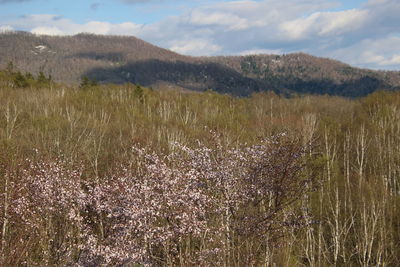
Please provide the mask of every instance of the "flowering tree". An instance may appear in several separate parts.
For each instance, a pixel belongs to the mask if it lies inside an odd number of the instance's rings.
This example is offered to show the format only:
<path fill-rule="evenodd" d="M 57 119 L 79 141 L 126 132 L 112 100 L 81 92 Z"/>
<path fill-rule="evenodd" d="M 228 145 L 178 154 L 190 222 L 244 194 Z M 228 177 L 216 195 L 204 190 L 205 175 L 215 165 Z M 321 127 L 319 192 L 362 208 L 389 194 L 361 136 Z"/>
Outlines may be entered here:
<path fill-rule="evenodd" d="M 29 246 L 28 251 L 20 259 L 27 264 L 41 263 L 59 265 L 77 265 L 86 266 L 140 264 L 145 266 L 238 265 L 258 265 L 268 261 L 265 256 L 271 246 L 276 246 L 279 238 L 285 235 L 287 229 L 302 226 L 306 221 L 294 209 L 294 205 L 310 189 L 309 185 L 315 174 L 306 169 L 307 159 L 304 147 L 281 134 L 258 145 L 228 149 L 217 142 L 211 147 L 200 145 L 194 149 L 176 143 L 173 153 L 162 156 L 134 147 L 137 162 L 116 167 L 113 174 L 100 180 L 83 177 L 83 167 L 62 161 L 31 163 L 18 174 L 18 190 L 14 193 L 8 209 L 14 230 L 18 232 L 18 237 Z"/>
<path fill-rule="evenodd" d="M 21 166 L 20 170 L 10 173 L 6 173 L 10 186 L 5 190 L 1 208 L 5 211 L 2 220 L 4 230 L 2 238 L 4 241 L 2 249 L 2 265 L 14 266 L 22 264 L 33 265 L 37 263 L 48 265 L 52 265 L 60 263 L 71 264 L 77 257 L 77 250 L 79 243 L 79 233 L 82 223 L 80 216 L 80 209 L 84 202 L 84 193 L 81 186 L 81 180 L 82 170 L 81 166 L 68 167 L 69 163 L 59 160 L 52 161 L 44 160 L 37 162 L 27 160 L 25 167 Z"/>

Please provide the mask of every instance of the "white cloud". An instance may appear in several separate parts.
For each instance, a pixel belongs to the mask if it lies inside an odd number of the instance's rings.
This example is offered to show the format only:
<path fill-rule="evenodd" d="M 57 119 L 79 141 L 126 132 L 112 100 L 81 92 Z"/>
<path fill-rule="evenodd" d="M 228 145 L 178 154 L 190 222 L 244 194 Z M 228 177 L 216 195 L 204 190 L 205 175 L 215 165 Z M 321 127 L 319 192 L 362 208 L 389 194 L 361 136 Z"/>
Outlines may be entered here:
<path fill-rule="evenodd" d="M 322 13 L 323 21 L 324 19 L 324 24 L 321 28 L 319 32 L 320 36 L 331 34 L 343 34 L 343 33 L 356 31 L 359 28 L 364 25 L 368 18 L 370 12 L 367 10 L 361 10 L 354 9 L 340 12 L 328 12 Z"/>
<path fill-rule="evenodd" d="M 218 12 L 206 13 L 200 10 L 199 11 L 195 11 L 191 14 L 190 19 L 190 23 L 194 25 L 201 26 L 224 26 L 228 30 L 243 30 L 249 27 L 248 20 L 240 17 L 234 14 Z"/>
<path fill-rule="evenodd" d="M 59 28 L 55 27 L 49 27 L 43 26 L 45 27 L 36 27 L 31 30 L 32 33 L 42 35 L 63 35 L 63 33 Z"/>
<path fill-rule="evenodd" d="M 341 59 L 345 58 L 347 62 L 356 66 L 372 68 L 377 69 L 400 69 L 400 54 L 398 48 L 400 45 L 400 37 L 396 36 L 389 36 L 384 38 L 376 39 L 366 39 L 356 43 L 354 45 L 342 48 L 339 48 L 329 53 L 329 56 Z"/>
<path fill-rule="evenodd" d="M 305 39 L 305 38 L 309 32 L 316 21 L 318 14 L 314 14 L 311 16 L 306 18 L 298 19 L 296 20 L 283 22 L 280 26 L 281 30 L 285 33 L 286 33 L 289 38 L 295 40 Z"/>
<path fill-rule="evenodd" d="M 400 63 L 400 54 L 396 54 L 392 56 L 386 60 L 382 61 L 380 64 L 384 66 L 389 65 L 389 66 L 394 65 L 399 65 Z"/>
<path fill-rule="evenodd" d="M 117 24 L 113 24 L 108 22 L 92 21 L 82 24 L 75 23 L 68 19 L 66 19 L 56 15 L 46 14 L 38 14 L 26 16 L 14 23 L 17 27 L 24 28 L 30 28 L 31 33 L 47 35 L 71 35 L 84 32 L 86 33 L 103 34 L 133 35 L 136 35 L 141 26 L 141 25 L 128 22 Z"/>
<path fill-rule="evenodd" d="M 177 16 L 169 17 L 155 23 L 143 25 L 129 22 L 115 24 L 103 21 L 91 21 L 79 24 L 65 18 L 53 15 L 32 15 L 10 22 L 4 23 L 15 29 L 28 29 L 33 32 L 47 34 L 75 34 L 81 32 L 87 32 L 101 34 L 134 35 L 161 47 L 168 48 L 179 53 L 191 55 L 200 55 L 266 53 L 284 53 L 302 51 L 319 56 L 332 57 L 356 65 L 377 68 L 400 68 L 399 54 L 396 48 L 400 47 L 400 42 L 396 36 L 400 36 L 400 0 L 371 0 L 358 8 L 349 10 L 331 11 L 339 5 L 331 0 L 264 0 L 260 1 L 252 0 L 242 0 L 240 1 L 206 1 L 215 3 L 196 7 Z M 129 1 L 131 2 L 146 2 L 144 1 Z M 161 3 L 167 1 L 155 0 Z"/>
<path fill-rule="evenodd" d="M 280 25 L 282 31 L 286 33 L 289 38 L 296 40 L 311 38 L 318 36 L 322 37 L 330 35 L 340 35 L 346 33 L 355 31 L 361 27 L 368 20 L 369 12 L 368 10 L 361 10 L 353 9 L 339 12 L 316 12 L 307 17 L 285 22 Z"/>
<path fill-rule="evenodd" d="M 0 33 L 3 32 L 7 32 L 15 30 L 13 29 L 14 28 L 8 25 L 3 25 L 5 26 L 0 26 Z"/>
<path fill-rule="evenodd" d="M 210 40 L 200 39 L 195 40 L 191 39 L 192 40 L 181 40 L 174 42 L 172 42 L 171 46 L 169 48 L 173 51 L 182 54 L 191 55 L 195 55 L 200 56 L 213 54 L 218 53 L 223 49 L 219 46 L 212 43 Z"/>
<path fill-rule="evenodd" d="M 215 4 L 196 8 L 189 12 L 176 17 L 168 18 L 161 22 L 144 26 L 138 34 L 141 38 L 161 46 L 179 51 L 195 51 L 190 55 L 198 55 L 199 50 L 177 49 L 176 43 L 182 40 L 207 40 L 213 45 L 209 45 L 210 49 L 203 54 L 205 55 L 226 54 L 239 54 L 244 51 L 251 50 L 265 50 L 293 51 L 293 48 L 287 49 L 285 47 L 292 39 L 279 29 L 279 25 L 284 22 L 294 20 L 302 14 L 319 10 L 333 7 L 332 3 L 324 0 L 292 0 L 290 4 L 284 1 L 274 0 L 266 1 L 234 1 Z"/>

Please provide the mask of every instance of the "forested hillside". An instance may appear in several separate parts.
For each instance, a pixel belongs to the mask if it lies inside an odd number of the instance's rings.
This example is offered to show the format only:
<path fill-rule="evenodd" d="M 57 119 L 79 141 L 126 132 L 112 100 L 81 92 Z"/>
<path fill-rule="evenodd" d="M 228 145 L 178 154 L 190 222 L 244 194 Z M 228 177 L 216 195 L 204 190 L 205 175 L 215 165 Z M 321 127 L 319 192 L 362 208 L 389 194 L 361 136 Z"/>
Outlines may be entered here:
<path fill-rule="evenodd" d="M 217 57 L 190 57 L 177 54 L 168 50 L 157 47 L 133 37 L 105 36 L 86 34 L 80 34 L 73 36 L 39 36 L 22 32 L 17 33 L 13 32 L 0 34 L 0 67 L 5 68 L 10 61 L 23 73 L 28 72 L 36 75 L 41 71 L 47 76 L 51 75 L 55 81 L 73 84 L 78 84 L 84 75 L 101 83 L 116 83 L 121 84 L 129 82 L 152 88 L 179 87 L 185 89 L 200 91 L 210 90 L 241 96 L 247 96 L 254 92 L 273 91 L 279 94 L 287 95 L 302 94 L 321 94 L 338 95 L 352 97 L 363 96 L 378 90 L 398 90 L 400 86 L 400 72 L 390 71 L 377 71 L 355 68 L 334 60 L 315 57 L 305 54 L 237 56 Z"/>
<path fill-rule="evenodd" d="M 232 57 L 217 57 L 209 58 L 209 60 L 228 66 L 241 73 L 247 77 L 261 81 L 270 88 L 285 90 L 302 94 L 306 93 L 348 96 L 363 96 L 368 94 L 377 90 L 396 90 L 400 89 L 400 73 L 392 71 L 375 71 L 355 68 L 341 62 L 325 58 L 320 58 L 301 53 L 296 53 L 285 55 L 263 55 Z"/>
<path fill-rule="evenodd" d="M 145 61 L 151 59 L 157 59 L 168 62 L 187 59 L 185 57 L 164 49 L 159 48 L 133 37 L 103 36 L 99 36 L 88 34 L 80 34 L 72 37 L 64 36 L 37 36 L 29 33 L 21 32 L 0 34 L 0 63 L 3 67 L 11 62 L 21 70 L 33 73 L 43 72 L 52 75 L 57 81 L 70 82 L 78 82 L 83 75 L 90 70 L 97 67 L 113 67 L 120 66 L 133 61 Z"/>
<path fill-rule="evenodd" d="M 400 92 L 377 92 L 363 98 L 353 99 L 330 96 L 308 96 L 284 98 L 270 92 L 255 93 L 247 97 L 238 98 L 209 91 L 197 93 L 175 89 L 154 90 L 129 83 L 118 85 L 98 85 L 89 79 L 79 86 L 56 84 L 47 73 L 26 75 L 10 67 L 0 73 L 0 266 L 323 266 L 397 266 L 400 261 L 400 175 Z"/>

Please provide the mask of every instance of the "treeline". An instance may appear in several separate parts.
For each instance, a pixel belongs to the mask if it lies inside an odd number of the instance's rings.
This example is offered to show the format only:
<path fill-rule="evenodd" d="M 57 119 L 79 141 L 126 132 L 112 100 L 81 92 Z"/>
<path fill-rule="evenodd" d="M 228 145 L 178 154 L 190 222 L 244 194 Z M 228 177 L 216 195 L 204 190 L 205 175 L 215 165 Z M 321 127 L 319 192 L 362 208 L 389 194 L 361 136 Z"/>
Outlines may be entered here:
<path fill-rule="evenodd" d="M 397 266 L 400 261 L 400 183 L 400 93 L 379 91 L 362 99 L 351 100 L 337 97 L 319 96 L 283 98 L 271 93 L 258 93 L 246 98 L 237 98 L 212 92 L 195 93 L 173 89 L 156 91 L 130 84 L 72 87 L 56 84 L 35 89 L 19 88 L 2 83 L 0 90 L 0 209 L 1 242 L 0 257 L 2 266 L 31 266 L 35 265 L 76 266 L 122 265 L 171 266 Z"/>
<path fill-rule="evenodd" d="M 0 70 L 0 81 L 1 85 L 5 87 L 16 88 L 28 88 L 26 87 L 34 88 L 49 87 L 53 82 L 51 75 L 46 76 L 41 70 L 37 76 L 37 77 L 28 72 L 24 73 L 17 69 L 12 62 L 9 62 L 7 66 L 4 70 Z"/>

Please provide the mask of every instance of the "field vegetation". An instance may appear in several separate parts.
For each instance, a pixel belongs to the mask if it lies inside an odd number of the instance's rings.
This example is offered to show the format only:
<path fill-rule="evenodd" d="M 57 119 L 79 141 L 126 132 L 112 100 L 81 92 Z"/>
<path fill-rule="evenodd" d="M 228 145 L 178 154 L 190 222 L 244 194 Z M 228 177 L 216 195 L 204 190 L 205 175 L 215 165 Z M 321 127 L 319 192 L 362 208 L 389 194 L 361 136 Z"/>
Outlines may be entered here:
<path fill-rule="evenodd" d="M 351 99 L 329 96 L 304 96 L 285 98 L 272 93 L 257 93 L 245 98 L 238 98 L 209 91 L 201 93 L 170 89 L 156 91 L 132 84 L 116 85 L 99 85 L 85 78 L 80 87 L 55 84 L 50 77 L 19 73 L 10 66 L 0 74 L 0 266 L 397 266 L 400 260 L 400 93 L 380 91 L 360 99 Z"/>

